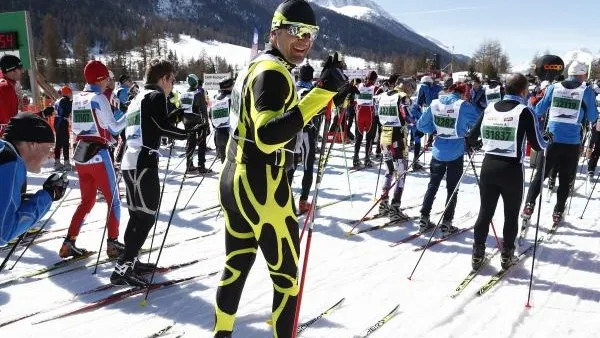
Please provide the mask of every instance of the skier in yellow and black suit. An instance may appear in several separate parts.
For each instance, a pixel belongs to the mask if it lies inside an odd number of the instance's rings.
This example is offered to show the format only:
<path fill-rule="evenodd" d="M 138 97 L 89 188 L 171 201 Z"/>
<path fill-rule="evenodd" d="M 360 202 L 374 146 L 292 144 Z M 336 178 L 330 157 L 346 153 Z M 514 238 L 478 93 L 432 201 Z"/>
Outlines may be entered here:
<path fill-rule="evenodd" d="M 290 71 L 293 66 L 301 63 L 309 52 L 318 31 L 314 14 L 309 4 L 303 0 L 289 0 L 278 6 L 273 19 L 270 40 L 272 48 L 252 61 L 248 67 L 238 75 L 231 97 L 230 120 L 230 135 L 226 157 L 220 180 L 220 201 L 224 211 L 226 231 L 226 264 L 216 296 L 214 337 L 231 337 L 238 305 L 245 282 L 254 261 L 259 245 L 267 263 L 274 290 L 272 317 L 274 337 L 291 338 L 298 290 L 297 279 L 299 248 L 297 219 L 293 210 L 293 200 L 286 173 L 291 167 L 294 155 L 295 137 L 310 120 L 322 110 L 339 90 L 341 97 L 350 87 L 336 55 L 328 59 L 324 66 L 319 84 L 299 101 Z"/>
<path fill-rule="evenodd" d="M 379 119 L 382 125 L 381 145 L 383 152 L 383 159 L 388 169 L 383 186 L 382 193 L 384 196 L 381 200 L 379 207 L 379 214 L 389 216 L 391 222 L 398 222 L 408 218 L 401 210 L 400 206 L 408 165 L 407 124 L 409 107 L 412 103 L 410 98 L 416 89 L 416 82 L 410 78 L 404 79 L 391 76 L 398 79 L 394 79 L 396 87 L 380 95 L 378 111 Z M 387 204 L 389 199 L 388 195 L 394 176 L 398 177 L 398 181 L 395 186 L 391 204 Z"/>

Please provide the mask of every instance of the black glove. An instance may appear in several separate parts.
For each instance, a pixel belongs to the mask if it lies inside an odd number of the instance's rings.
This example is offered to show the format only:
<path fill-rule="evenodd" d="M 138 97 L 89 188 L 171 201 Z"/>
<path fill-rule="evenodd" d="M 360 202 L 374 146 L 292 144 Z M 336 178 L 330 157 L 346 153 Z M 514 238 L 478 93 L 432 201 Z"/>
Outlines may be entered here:
<path fill-rule="evenodd" d="M 342 62 L 338 60 L 338 56 L 337 51 L 332 58 L 332 56 L 328 57 L 323 67 L 318 85 L 321 88 L 333 92 L 339 92 L 348 82 L 347 76 L 343 74 L 343 66 Z"/>
<path fill-rule="evenodd" d="M 473 151 L 477 151 L 481 149 L 483 147 L 483 143 L 481 139 L 477 139 L 475 140 L 469 140 L 469 146 Z"/>
<path fill-rule="evenodd" d="M 47 191 L 50 195 L 53 201 L 57 201 L 61 199 L 64 195 L 67 187 L 69 183 L 66 172 L 62 174 L 54 173 L 43 183 L 43 190 Z"/>
<path fill-rule="evenodd" d="M 547 142 L 551 143 L 553 140 L 553 133 L 547 130 L 543 132 L 543 139 Z"/>
<path fill-rule="evenodd" d="M 50 106 L 42 110 L 40 113 L 42 116 L 43 117 L 47 117 L 52 116 L 55 110 L 54 107 Z"/>
<path fill-rule="evenodd" d="M 333 103 L 334 101 L 335 106 L 339 107 L 343 104 L 346 97 L 350 94 L 352 90 L 352 86 L 350 83 L 346 83 L 337 93 L 333 98 Z"/>

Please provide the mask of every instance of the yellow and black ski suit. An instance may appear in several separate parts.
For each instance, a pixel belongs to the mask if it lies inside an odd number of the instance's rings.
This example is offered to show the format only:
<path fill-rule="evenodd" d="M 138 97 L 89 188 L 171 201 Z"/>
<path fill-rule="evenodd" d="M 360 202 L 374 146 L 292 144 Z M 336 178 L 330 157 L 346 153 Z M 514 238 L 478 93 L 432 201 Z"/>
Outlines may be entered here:
<path fill-rule="evenodd" d="M 274 337 L 291 338 L 298 290 L 297 276 L 299 251 L 298 227 L 297 219 L 293 210 L 293 200 L 286 174 L 293 164 L 295 137 L 310 120 L 322 110 L 336 93 L 315 87 L 299 101 L 290 69 L 294 66 L 286 61 L 278 50 L 272 49 L 254 60 L 238 77 L 232 93 L 230 115 L 231 126 L 226 158 L 220 178 L 219 198 L 224 211 L 226 231 L 226 263 L 216 296 L 214 337 L 230 337 L 244 284 L 255 259 L 258 247 L 263 252 L 273 284 L 274 294 L 272 308 L 272 318 Z"/>

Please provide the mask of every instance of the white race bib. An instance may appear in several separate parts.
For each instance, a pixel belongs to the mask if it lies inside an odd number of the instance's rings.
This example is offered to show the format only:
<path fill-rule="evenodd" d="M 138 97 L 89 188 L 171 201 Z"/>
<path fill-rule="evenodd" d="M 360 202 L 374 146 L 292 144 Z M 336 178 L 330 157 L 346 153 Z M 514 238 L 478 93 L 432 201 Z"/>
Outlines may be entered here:
<path fill-rule="evenodd" d="M 458 139 L 457 132 L 456 130 L 461 106 L 464 101 L 462 100 L 458 100 L 451 104 L 446 105 L 441 103 L 439 99 L 433 101 L 430 108 L 433 116 L 433 122 L 436 128 L 438 137 L 449 139 Z"/>
<path fill-rule="evenodd" d="M 398 106 L 398 101 L 401 96 L 397 93 L 390 96 L 385 93 L 379 96 L 378 114 L 380 123 L 384 126 L 388 126 L 397 127 L 401 126 L 400 116 L 400 112 Z"/>
<path fill-rule="evenodd" d="M 180 98 L 181 106 L 184 110 L 184 113 L 190 114 L 192 113 L 192 109 L 194 97 L 197 92 L 198 91 L 195 91 L 191 92 L 185 92 L 181 94 L 180 93 Z"/>
<path fill-rule="evenodd" d="M 227 96 L 220 100 L 215 100 L 210 110 L 212 122 L 214 127 L 217 128 L 229 127 L 229 118 L 230 100 L 228 96 Z"/>
<path fill-rule="evenodd" d="M 485 94 L 486 100 L 488 105 L 491 105 L 497 102 L 501 101 L 501 86 L 496 86 L 496 87 L 492 89 L 488 87 L 485 88 Z"/>
<path fill-rule="evenodd" d="M 95 136 L 100 137 L 100 135 L 94 115 L 92 111 L 92 99 L 96 94 L 92 92 L 87 92 L 83 91 L 76 95 L 73 101 L 72 108 L 72 113 L 71 117 L 72 121 L 72 132 L 77 135 Z"/>
<path fill-rule="evenodd" d="M 551 104 L 549 111 L 549 121 L 573 124 L 579 124 L 579 115 L 585 89 L 586 88 L 584 84 L 577 88 L 571 89 L 564 88 L 561 83 L 554 84 L 554 89 Z"/>
<path fill-rule="evenodd" d="M 141 121 L 141 105 L 142 101 L 145 97 L 151 91 L 143 88 L 133 100 L 129 106 L 126 116 L 126 127 L 125 131 L 127 147 L 132 149 L 138 151 L 142 148 L 143 144 Z"/>
<path fill-rule="evenodd" d="M 481 128 L 481 135 L 483 143 L 483 149 L 486 154 L 490 154 L 507 157 L 517 157 L 518 144 L 517 143 L 517 131 L 519 123 L 520 115 L 523 110 L 526 106 L 519 104 L 509 112 L 499 112 L 495 110 L 493 105 L 488 106 L 484 112 Z"/>
<path fill-rule="evenodd" d="M 374 86 L 367 87 L 362 84 L 360 84 L 358 88 L 359 92 L 359 93 L 356 99 L 358 105 L 365 106 L 373 106 Z"/>

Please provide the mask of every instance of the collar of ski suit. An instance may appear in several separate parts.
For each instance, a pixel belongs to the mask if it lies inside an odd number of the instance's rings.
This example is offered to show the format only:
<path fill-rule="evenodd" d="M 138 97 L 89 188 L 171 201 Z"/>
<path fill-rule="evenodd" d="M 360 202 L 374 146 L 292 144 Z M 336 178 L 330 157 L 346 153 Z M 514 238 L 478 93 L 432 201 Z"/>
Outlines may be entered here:
<path fill-rule="evenodd" d="M 519 102 L 521 104 L 527 105 L 526 99 L 523 98 L 523 97 L 515 95 L 506 94 L 504 97 L 504 100 L 511 100 Z"/>
<path fill-rule="evenodd" d="M 89 92 L 93 92 L 98 94 L 102 94 L 103 92 L 103 90 L 98 86 L 94 84 L 86 84 L 84 88 L 84 91 Z"/>

